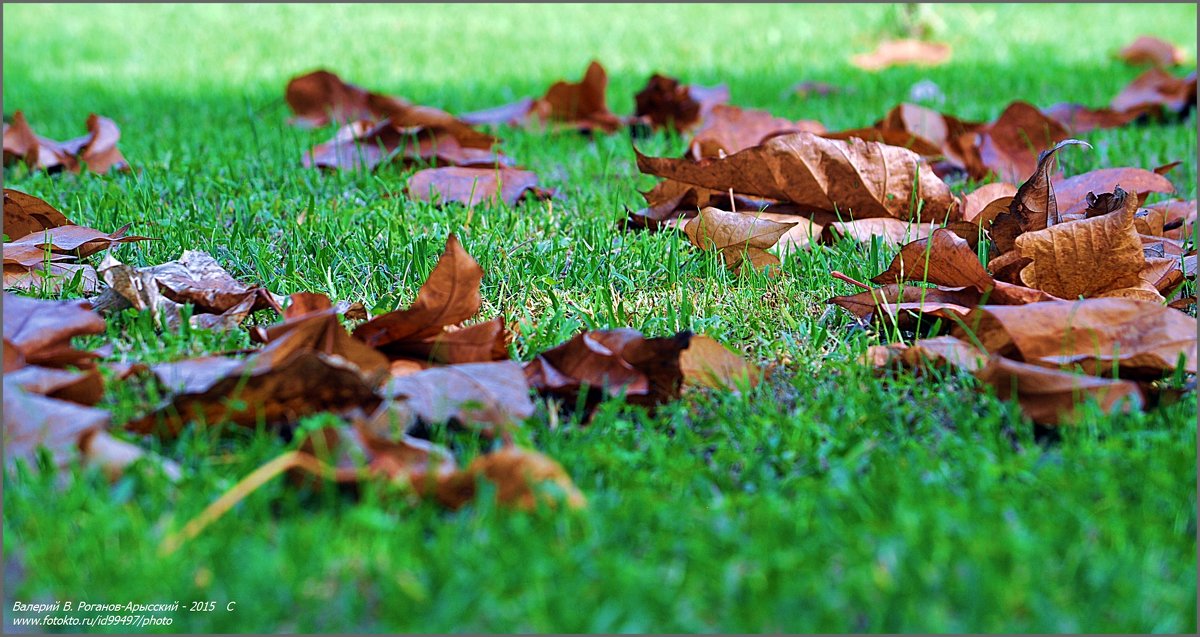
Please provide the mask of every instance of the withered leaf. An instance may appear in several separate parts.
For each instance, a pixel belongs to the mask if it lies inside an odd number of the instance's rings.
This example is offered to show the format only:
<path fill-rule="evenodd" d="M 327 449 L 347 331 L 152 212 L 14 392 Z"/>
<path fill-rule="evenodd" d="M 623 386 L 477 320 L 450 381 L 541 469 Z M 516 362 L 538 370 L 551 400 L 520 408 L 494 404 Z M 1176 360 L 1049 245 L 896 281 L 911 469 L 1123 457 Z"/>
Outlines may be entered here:
<path fill-rule="evenodd" d="M 697 162 L 686 159 L 652 158 L 637 153 L 637 168 L 645 173 L 717 190 L 727 190 L 789 202 L 816 210 L 837 213 L 854 218 L 889 217 L 935 221 L 955 217 L 957 204 L 949 189 L 916 154 L 906 149 L 853 139 L 846 141 L 825 139 L 809 133 L 797 133 L 773 138 L 759 146 L 742 151 L 722 159 L 709 159 Z M 924 204 L 918 213 L 917 200 Z"/>
<path fill-rule="evenodd" d="M 851 63 L 858 68 L 870 71 L 878 71 L 891 66 L 905 65 L 936 66 L 947 62 L 951 56 L 951 47 L 947 44 L 910 39 L 882 41 L 874 50 L 868 53 L 851 56 Z"/>
<path fill-rule="evenodd" d="M 416 200 L 441 203 L 458 202 L 470 207 L 484 203 L 494 204 L 500 202 L 513 207 L 528 194 L 538 199 L 548 199 L 553 192 L 538 187 L 538 176 L 531 171 L 506 167 L 488 168 L 445 167 L 420 170 L 407 180 L 407 193 Z"/>
<path fill-rule="evenodd" d="M 211 329 L 231 329 L 237 326 L 253 311 L 269 308 L 280 310 L 279 298 L 260 286 L 248 286 L 236 280 L 205 252 L 186 250 L 178 260 L 154 266 L 139 268 L 124 264 L 108 254 L 98 270 L 110 288 L 96 303 L 107 311 L 130 306 L 138 310 L 149 310 L 154 317 L 172 327 L 178 326 L 182 318 L 181 311 L 183 304 L 193 304 L 194 311 L 189 323 L 195 327 Z"/>
<path fill-rule="evenodd" d="M 1180 200 L 1174 199 L 1160 202 L 1147 206 L 1145 210 L 1148 216 L 1154 219 L 1153 223 L 1162 229 L 1162 236 L 1172 239 L 1181 240 L 1192 236 L 1197 217 L 1197 209 L 1196 200 Z M 1143 234 L 1153 234 L 1144 231 L 1138 230 Z M 1151 223 L 1148 218 L 1147 223 Z"/>
<path fill-rule="evenodd" d="M 1151 65 L 1157 67 L 1166 67 L 1182 64 L 1185 60 L 1185 55 L 1182 49 L 1157 37 L 1142 35 L 1119 51 L 1118 57 L 1131 65 Z"/>
<path fill-rule="evenodd" d="M 679 131 L 685 131 L 694 127 L 704 120 L 714 106 L 729 101 L 729 92 L 726 86 L 705 87 L 681 84 L 677 79 L 654 73 L 648 81 L 646 86 L 635 95 L 635 115 L 648 121 L 652 127 L 659 128 L 671 127 Z"/>
<path fill-rule="evenodd" d="M 721 158 L 761 144 L 771 137 L 797 132 L 824 133 L 826 129 L 820 123 L 808 120 L 793 121 L 776 117 L 767 111 L 746 109 L 735 106 L 721 104 L 713 107 L 690 143 L 688 153 L 691 158 L 698 161 L 707 158 Z"/>
<path fill-rule="evenodd" d="M 297 293 L 290 297 L 292 301 L 285 312 L 285 321 L 265 328 L 255 327 L 251 333 L 253 339 L 269 344 L 278 352 L 285 350 L 311 350 L 343 359 L 355 365 L 370 383 L 385 376 L 390 364 L 384 355 L 351 336 L 337 319 L 338 315 L 344 312 L 343 308 L 333 306 L 326 295 L 311 293 Z"/>
<path fill-rule="evenodd" d="M 1090 398 L 1097 402 L 1102 412 L 1107 414 L 1139 408 L 1144 401 L 1137 384 L 1133 382 L 1072 373 L 1024 363 L 993 355 L 985 367 L 974 374 L 980 381 L 994 388 L 998 397 L 1004 400 L 1016 399 L 1023 413 L 1036 423 L 1046 425 L 1072 424 L 1076 417 L 1076 410 L 1085 399 Z"/>
<path fill-rule="evenodd" d="M 521 366 L 513 361 L 459 364 L 437 367 L 391 379 L 380 391 L 384 397 L 404 401 L 419 421 L 431 425 L 450 423 L 461 427 L 479 430 L 489 435 L 520 425 L 522 421 L 533 414 L 534 407 L 530 397 L 530 389 Z"/>
<path fill-rule="evenodd" d="M 1055 190 L 1051 177 L 1056 152 L 1067 145 L 1080 144 L 1090 148 L 1090 144 L 1079 140 L 1070 139 L 1062 141 L 1039 155 L 1037 165 L 1031 176 L 1019 187 L 1010 204 L 1008 211 L 999 213 L 992 222 L 990 234 L 995 242 L 999 253 L 1003 254 L 1013 249 L 1015 239 L 1022 234 L 1043 229 L 1062 222 L 1062 218 L 1059 212 Z"/>
<path fill-rule="evenodd" d="M 848 238 L 862 244 L 870 245 L 873 239 L 879 239 L 885 247 L 897 247 L 912 241 L 927 238 L 939 225 L 932 223 L 910 222 L 888 217 L 874 218 L 832 222 L 825 226 L 821 234 L 821 242 L 828 244 L 835 244 L 843 239 Z"/>
<path fill-rule="evenodd" d="M 923 156 L 935 156 L 945 154 L 947 142 L 982 127 L 982 123 L 965 121 L 916 104 L 902 103 L 891 109 L 884 118 L 870 127 L 823 134 L 828 139 L 846 139 L 853 137 L 907 148 Z"/>
<path fill-rule="evenodd" d="M 565 122 L 584 130 L 600 129 L 606 132 L 613 132 L 622 126 L 622 121 L 608 109 L 606 102 L 607 76 L 605 69 L 598 61 L 592 61 L 586 69 L 583 79 L 577 83 L 562 81 L 557 82 L 550 87 L 542 98 L 533 104 L 533 112 L 544 120 Z"/>
<path fill-rule="evenodd" d="M 1012 198 L 1016 195 L 1018 187 L 1006 182 L 995 182 L 980 187 L 962 197 L 961 210 L 963 220 L 987 227 L 983 224 L 990 224 L 994 217 L 983 214 L 990 204 L 1000 199 L 1009 198 L 1010 202 L 1004 203 L 1003 210 L 1007 210 Z"/>
<path fill-rule="evenodd" d="M 77 281 L 79 285 L 78 292 L 89 294 L 99 291 L 101 287 L 98 274 L 93 266 L 82 264 L 49 262 L 45 263 L 39 262 L 29 266 L 4 264 L 4 289 L 9 290 L 48 292 L 58 292 Z M 57 257 L 69 258 L 64 255 L 53 255 Z M 7 262 L 8 251 L 6 247 L 5 254 Z"/>
<path fill-rule="evenodd" d="M 1146 263 L 1141 241 L 1133 227 L 1134 205 L 1102 216 L 1071 221 L 1041 230 L 1024 233 L 1015 239 L 1015 250 L 1023 257 L 1032 261 L 1020 271 L 1021 280 L 1027 285 L 1065 299 L 1110 295 L 1127 288 L 1139 287 L 1139 274 Z M 1151 289 L 1147 294 L 1160 297 Z"/>
<path fill-rule="evenodd" d="M 1057 121 L 1065 127 L 1073 134 L 1082 134 L 1093 130 L 1115 128 L 1123 126 L 1138 119 L 1147 111 L 1149 107 L 1139 107 L 1123 111 L 1119 111 L 1108 108 L 1101 108 L 1095 109 L 1072 103 L 1061 103 L 1042 109 L 1042 113 L 1048 117 Z"/>
<path fill-rule="evenodd" d="M 1057 121 L 1042 114 L 1036 107 L 1024 102 L 1017 101 L 1010 104 L 995 121 L 980 128 L 957 138 L 950 143 L 951 152 L 962 164 L 972 178 L 979 180 L 986 178 L 989 173 L 995 173 L 1001 180 L 1015 183 L 1024 180 L 1036 170 L 1040 153 L 1069 137 L 1067 129 Z"/>
<path fill-rule="evenodd" d="M 1054 301 L 1015 306 L 983 306 L 974 310 L 963 322 L 981 345 L 991 353 L 1040 365 L 1053 367 L 1079 365 L 1089 374 L 1110 375 L 1116 370 L 1122 378 L 1159 378 L 1182 362 L 1184 371 L 1196 373 L 1196 319 L 1180 311 L 1152 302 L 1126 298 L 1100 298 L 1075 301 Z M 955 335 L 967 339 L 962 326 L 958 326 Z"/>
<path fill-rule="evenodd" d="M 784 233 L 794 227 L 796 223 L 783 223 L 759 218 L 754 215 L 722 211 L 715 208 L 706 208 L 685 224 L 683 230 L 693 245 L 705 250 L 718 250 L 725 264 L 730 270 L 739 271 L 743 263 L 748 262 L 755 270 L 772 265 L 779 265 L 779 258 L 765 251 L 777 243 Z"/>
<path fill-rule="evenodd" d="M 757 366 L 749 362 L 714 339 L 704 335 L 693 335 L 689 342 L 688 347 L 680 353 L 679 362 L 684 385 L 704 386 L 719 389 L 737 390 L 743 382 L 751 388 L 757 386 L 760 380 L 761 373 Z"/>
<path fill-rule="evenodd" d="M 245 427 L 255 427 L 257 423 L 276 424 L 295 421 L 308 414 L 354 408 L 372 409 L 380 402 L 370 383 L 357 366 L 344 359 L 311 350 L 282 347 L 276 352 L 271 345 L 250 358 L 242 360 L 213 357 L 150 366 L 152 371 L 174 396 L 151 412 L 126 424 L 127 429 L 140 433 L 154 433 L 164 437 L 174 437 L 188 421 L 199 421 L 212 425 L 226 421 Z"/>
<path fill-rule="evenodd" d="M 74 224 L 55 208 L 41 199 L 16 190 L 4 188 L 3 223 L 4 233 L 11 239 L 18 239 L 51 228 Z M 5 249 L 5 260 L 8 261 L 8 250 Z"/>
<path fill-rule="evenodd" d="M 107 411 L 37 394 L 24 388 L 9 378 L 5 373 L 3 406 L 5 462 L 6 468 L 11 468 L 18 460 L 34 465 L 38 448 L 46 448 L 55 466 L 63 467 L 79 457 L 81 440 L 107 428 L 111 416 Z"/>
<path fill-rule="evenodd" d="M 560 397 L 573 406 L 583 390 L 587 387 L 587 402 L 592 406 L 604 397 L 623 393 L 628 402 L 645 405 L 655 405 L 678 397 L 682 380 L 680 365 L 680 352 L 688 348 L 691 332 L 683 332 L 669 338 L 647 338 L 634 329 L 622 328 L 581 333 L 562 344 L 544 352 L 525 365 L 525 372 L 530 385 L 544 395 Z"/>
<path fill-rule="evenodd" d="M 327 125 L 332 121 L 341 123 L 361 119 L 372 118 L 375 114 L 369 110 L 367 102 L 368 92 L 360 87 L 344 82 L 339 76 L 324 69 L 320 69 L 291 79 L 285 89 L 285 100 L 295 115 L 291 123 L 309 127 L 319 127 Z"/>
<path fill-rule="evenodd" d="M 1162 110 L 1170 113 L 1183 115 L 1195 105 L 1197 93 L 1197 81 L 1195 71 L 1183 78 L 1178 78 L 1158 68 L 1152 68 L 1137 77 L 1118 94 L 1109 104 L 1112 109 L 1118 111 L 1130 111 L 1144 108 Z"/>
<path fill-rule="evenodd" d="M 51 171 L 67 170 L 76 173 L 85 168 L 93 172 L 106 173 L 112 169 L 129 170 L 129 165 L 117 147 L 120 135 L 119 129 L 111 119 L 91 113 L 85 123 L 89 133 L 82 137 L 60 142 L 36 136 L 21 111 L 15 111 L 12 123 L 4 125 L 4 161 L 6 165 L 19 160 L 25 162 L 30 168 Z"/>
<path fill-rule="evenodd" d="M 51 301 L 37 300 L 6 293 L 3 296 L 3 334 L 6 346 L 10 345 L 20 353 L 28 364 L 55 367 L 74 366 L 80 368 L 89 368 L 93 366 L 94 354 L 74 349 L 70 342 L 73 337 L 91 334 L 102 334 L 105 330 L 104 320 L 90 309 L 91 305 L 83 301 Z"/>
<path fill-rule="evenodd" d="M 1130 167 L 1115 167 L 1094 170 L 1053 183 L 1057 199 L 1063 203 L 1062 217 L 1069 218 L 1082 216 L 1087 207 L 1086 195 L 1090 193 L 1101 193 L 1112 192 L 1119 186 L 1128 193 L 1137 193 L 1139 202 L 1143 200 L 1150 193 L 1169 193 L 1174 191 L 1174 186 L 1166 177 L 1153 171 Z"/>
<path fill-rule="evenodd" d="M 358 121 L 352 122 L 339 129 L 332 139 L 315 147 L 303 156 L 302 163 L 305 167 L 372 170 L 386 162 L 414 163 L 420 162 L 441 166 L 492 166 L 510 164 L 510 160 L 492 149 L 491 140 L 485 145 L 470 145 L 445 128 L 430 125 L 414 126 L 402 126 L 389 119 L 381 122 Z"/>
<path fill-rule="evenodd" d="M 437 489 L 438 500 L 450 508 L 458 508 L 475 497 L 477 480 L 481 478 L 496 484 L 496 499 L 500 504 L 527 511 L 534 510 L 540 501 L 553 509 L 561 500 L 568 508 L 577 509 L 586 506 L 586 500 L 559 463 L 536 451 L 512 446 L 505 446 L 500 449 L 478 457 L 465 469 L 440 482 Z"/>
<path fill-rule="evenodd" d="M 111 233 L 106 233 L 87 227 L 75 225 L 68 225 L 44 229 L 5 245 L 37 247 L 47 249 L 61 253 L 70 253 L 82 258 L 111 247 L 116 244 L 152 240 L 148 237 L 125 235 L 130 225 L 128 224 Z"/>
<path fill-rule="evenodd" d="M 988 358 L 987 354 L 971 343 L 952 336 L 941 336 L 933 338 L 920 339 L 910 344 L 896 343 L 885 346 L 871 346 L 868 350 L 866 358 L 874 367 L 902 367 L 920 371 L 929 367 L 935 368 L 948 367 L 974 372 L 984 367 Z"/>

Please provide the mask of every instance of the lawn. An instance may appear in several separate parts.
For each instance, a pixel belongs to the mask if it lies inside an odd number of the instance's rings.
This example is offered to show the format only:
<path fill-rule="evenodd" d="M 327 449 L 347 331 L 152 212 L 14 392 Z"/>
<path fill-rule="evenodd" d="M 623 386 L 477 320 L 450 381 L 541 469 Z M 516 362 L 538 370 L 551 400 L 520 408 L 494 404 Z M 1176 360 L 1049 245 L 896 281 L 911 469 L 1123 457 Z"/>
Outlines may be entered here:
<path fill-rule="evenodd" d="M 993 120 L 1010 101 L 1103 105 L 1140 72 L 1111 56 L 1139 33 L 1155 34 L 1196 54 L 1196 5 L 949 5 L 933 9 L 954 57 L 942 67 L 861 71 L 847 61 L 898 30 L 894 5 L 721 6 L 445 5 L 4 5 L 3 100 L 5 115 L 22 109 L 38 133 L 58 140 L 80 135 L 90 111 L 114 118 L 134 173 L 61 177 L 6 168 L 5 185 L 44 198 L 82 225 L 161 238 L 114 249 L 120 260 L 136 265 L 162 264 L 186 249 L 206 250 L 235 275 L 285 294 L 311 289 L 382 312 L 409 304 L 453 231 L 483 268 L 483 317 L 503 316 L 518 333 L 512 355 L 522 361 L 581 330 L 629 326 L 658 337 L 687 329 L 712 336 L 773 371 L 767 382 L 745 392 L 696 391 L 654 413 L 608 400 L 589 423 L 540 408 L 517 437 L 559 461 L 590 501 L 583 512 L 514 512 L 481 500 L 454 513 L 371 486 L 359 498 L 272 481 L 177 552 L 161 558 L 157 545 L 244 475 L 290 447 L 269 432 L 191 430 L 175 443 L 142 442 L 185 468 L 178 485 L 151 471 L 133 471 L 112 484 L 96 471 L 75 470 L 62 487 L 52 475 L 4 476 L 5 626 L 11 628 L 12 601 L 216 602 L 216 612 L 177 612 L 170 632 L 291 632 L 1196 632 L 1196 398 L 1149 412 L 1086 419 L 1086 424 L 1038 434 L 1017 408 L 952 375 L 938 382 L 904 375 L 885 384 L 857 360 L 869 345 L 887 341 L 824 300 L 854 291 L 829 271 L 864 280 L 885 269 L 893 252 L 844 242 L 787 258 L 781 276 L 735 275 L 675 233 L 622 233 L 615 224 L 656 180 L 638 173 L 628 132 L 594 138 L 501 129 L 505 151 L 562 193 L 561 199 L 513 206 L 435 208 L 400 195 L 406 171 L 322 173 L 300 167 L 301 153 L 330 134 L 290 127 L 282 93 L 289 78 L 322 66 L 361 86 L 458 113 L 538 95 L 557 79 L 577 80 L 591 58 L 607 66 L 611 109 L 631 114 L 634 94 L 655 71 L 700 84 L 727 83 L 734 104 L 822 122 L 831 130 L 870 125 L 927 78 L 946 95 L 931 107 L 966 118 Z M 1169 176 L 1183 199 L 1196 198 L 1197 127 L 1194 113 L 1182 123 L 1099 130 L 1080 136 L 1094 147 L 1059 154 L 1067 175 L 1105 166 L 1153 167 L 1181 160 Z M 251 345 L 246 332 L 165 331 L 131 310 L 110 320 L 108 335 L 82 345 L 115 344 L 111 360 L 165 361 Z M 103 404 L 120 424 L 140 408 L 136 393 L 112 382 Z M 678 155 L 687 141 L 660 132 L 636 144 L 647 155 Z M 789 90 L 802 80 L 829 82 L 853 92 L 802 99 Z"/>

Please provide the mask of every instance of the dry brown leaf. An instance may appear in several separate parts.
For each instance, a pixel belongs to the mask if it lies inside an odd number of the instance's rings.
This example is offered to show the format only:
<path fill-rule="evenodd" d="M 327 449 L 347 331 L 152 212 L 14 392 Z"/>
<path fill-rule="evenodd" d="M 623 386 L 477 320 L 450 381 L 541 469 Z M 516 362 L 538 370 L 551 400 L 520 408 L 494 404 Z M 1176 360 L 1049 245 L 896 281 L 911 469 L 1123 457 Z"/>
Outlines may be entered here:
<path fill-rule="evenodd" d="M 1022 283 L 1064 299 L 1110 295 L 1122 289 L 1139 287 L 1139 274 L 1146 264 L 1141 242 L 1133 226 L 1135 204 L 1123 210 L 1092 218 L 1071 221 L 1041 230 L 1023 233 L 1015 239 L 1015 248 L 1019 255 L 1032 261 L 1020 271 Z M 1151 290 L 1153 296 L 1161 297 Z"/>
<path fill-rule="evenodd" d="M 946 147 L 949 141 L 976 130 L 984 125 L 977 122 L 968 122 L 912 103 L 902 103 L 891 109 L 884 118 L 870 127 L 823 134 L 828 139 L 846 139 L 853 137 L 907 148 L 923 156 L 935 156 L 947 154 Z"/>
<path fill-rule="evenodd" d="M 726 266 L 736 273 L 746 261 L 756 270 L 769 266 L 779 266 L 779 258 L 765 251 L 777 243 L 784 234 L 797 224 L 783 223 L 759 218 L 754 215 L 722 211 L 715 208 L 706 208 L 685 225 L 683 230 L 693 245 L 703 250 L 718 250 Z"/>
<path fill-rule="evenodd" d="M 1131 65 L 1151 65 L 1157 67 L 1168 67 L 1182 64 L 1185 60 L 1185 54 L 1182 49 L 1157 37 L 1142 35 L 1119 51 L 1118 57 Z"/>
<path fill-rule="evenodd" d="M 833 244 L 847 238 L 869 246 L 874 238 L 878 238 L 886 248 L 895 248 L 912 241 L 927 238 L 939 225 L 932 223 L 915 223 L 892 218 L 880 217 L 881 218 L 860 219 L 833 222 L 825 226 L 821 236 L 822 243 Z"/>
<path fill-rule="evenodd" d="M 773 116 L 767 111 L 747 109 L 724 104 L 714 106 L 708 116 L 703 121 L 689 145 L 688 156 L 697 161 L 708 158 L 720 158 L 758 145 L 775 136 L 798 132 L 820 134 L 825 132 L 824 126 L 817 122 L 807 120 L 793 121 Z"/>
<path fill-rule="evenodd" d="M 586 131 L 597 129 L 612 133 L 623 125 L 622 120 L 609 111 L 606 102 L 607 74 L 600 62 L 592 61 L 586 69 L 583 79 L 577 83 L 559 81 L 552 85 L 541 99 L 534 102 L 532 111 L 543 120 L 563 122 Z"/>
<path fill-rule="evenodd" d="M 1121 127 L 1142 117 L 1147 111 L 1148 107 L 1140 107 L 1124 111 L 1118 111 L 1108 108 L 1101 108 L 1095 109 L 1072 103 L 1061 103 L 1042 109 L 1042 113 L 1046 116 L 1057 121 L 1073 134 L 1081 134 L 1099 129 L 1107 129 Z"/>
<path fill-rule="evenodd" d="M 6 469 L 11 469 L 19 460 L 34 465 L 39 447 L 47 450 L 54 466 L 61 468 L 80 458 L 80 440 L 107 428 L 111 416 L 107 411 L 41 395 L 23 388 L 9 379 L 9 375 L 5 373 L 3 406 L 5 463 Z"/>
<path fill-rule="evenodd" d="M 1145 108 L 1163 111 L 1174 114 L 1182 115 L 1195 106 L 1197 94 L 1197 81 L 1195 71 L 1183 78 L 1178 78 L 1160 69 L 1152 68 L 1136 78 L 1119 93 L 1109 104 L 1112 109 L 1118 111 L 1131 111 Z"/>
<path fill-rule="evenodd" d="M 889 217 L 937 221 L 956 218 L 957 204 L 949 189 L 915 153 L 901 148 L 853 139 L 848 141 L 828 140 L 809 133 L 797 133 L 772 138 L 761 145 L 724 158 L 694 162 L 688 159 L 652 158 L 637 153 L 638 168 L 644 173 L 717 190 L 727 190 L 794 203 L 805 208 L 834 213 L 853 218 Z M 924 201 L 919 214 L 916 201 Z"/>
<path fill-rule="evenodd" d="M 470 207 L 481 204 L 495 205 L 498 201 L 513 207 L 529 194 L 538 199 L 549 199 L 553 193 L 538 186 L 538 177 L 534 172 L 507 167 L 487 168 L 445 167 L 420 170 L 407 180 L 407 194 L 414 199 L 442 204 L 457 202 Z"/>
<path fill-rule="evenodd" d="M 434 126 L 400 126 L 393 119 L 380 122 L 358 121 L 352 122 L 339 129 L 332 139 L 316 146 L 302 157 L 302 164 L 307 167 L 354 170 L 372 170 L 386 162 L 407 164 L 424 163 L 439 166 L 463 166 L 484 167 L 510 164 L 510 160 L 493 149 L 490 141 L 485 145 L 473 146 L 445 128 Z"/>
<path fill-rule="evenodd" d="M 1184 361 L 1183 370 L 1196 373 L 1196 319 L 1180 311 L 1153 302 L 1122 298 L 1100 298 L 1075 301 L 1056 301 L 1014 306 L 982 306 L 973 311 L 956 330 L 956 336 L 978 342 L 991 353 L 1035 364 L 1054 367 L 1080 365 L 1088 374 L 1111 375 L 1115 371 L 1123 378 L 1158 378 L 1173 370 L 1179 361 Z M 963 329 L 970 329 L 972 336 L 968 337 Z"/>
<path fill-rule="evenodd" d="M 78 293 L 91 294 L 99 291 L 101 287 L 99 276 L 91 265 L 82 264 L 47 262 L 38 262 L 28 266 L 20 265 L 11 265 L 7 263 L 9 250 L 6 246 L 3 285 L 5 290 L 33 291 L 43 293 L 57 293 L 78 281 Z M 69 258 L 64 255 L 53 255 L 54 257 Z"/>
<path fill-rule="evenodd" d="M 1146 207 L 1147 216 L 1153 217 L 1162 229 L 1162 236 L 1176 240 L 1183 240 L 1193 236 L 1197 215 L 1197 209 L 1196 200 L 1169 200 L 1156 203 Z"/>
<path fill-rule="evenodd" d="M 998 200 L 1009 198 L 1010 201 L 1004 204 L 1002 210 L 1007 210 L 1012 198 L 1016 195 L 1018 187 L 1006 182 L 997 182 L 984 185 L 962 197 L 961 207 L 963 221 L 972 222 L 985 227 L 994 219 L 994 215 L 987 215 L 983 214 L 990 204 Z"/>
<path fill-rule="evenodd" d="M 367 103 L 368 92 L 360 87 L 344 82 L 338 75 L 323 69 L 321 69 L 290 79 L 285 91 L 285 100 L 295 115 L 289 122 L 307 127 L 322 127 L 332 122 L 343 123 L 375 116 L 370 110 Z"/>
<path fill-rule="evenodd" d="M 712 338 L 704 335 L 695 335 L 690 339 L 688 347 L 680 353 L 679 363 L 684 385 L 703 386 L 719 389 L 737 390 L 744 384 L 752 388 L 760 382 L 761 372 L 757 367 Z"/>
<path fill-rule="evenodd" d="M 35 134 L 21 111 L 15 111 L 11 124 L 4 124 L 4 165 L 23 160 L 31 169 L 38 169 L 54 172 L 62 170 L 78 173 L 84 168 L 97 173 L 105 173 L 114 168 L 124 171 L 129 169 L 129 165 L 116 146 L 120 136 L 119 130 L 113 120 L 91 113 L 86 121 L 88 135 L 62 142 L 46 139 Z"/>
<path fill-rule="evenodd" d="M 605 397 L 623 393 L 629 403 L 653 405 L 678 398 L 682 379 L 679 356 L 690 342 L 691 332 L 683 332 L 669 338 L 647 338 L 635 330 L 623 328 L 581 333 L 564 343 L 541 354 L 525 365 L 525 373 L 530 385 L 541 394 L 561 398 L 569 406 L 575 405 L 582 391 L 587 390 L 586 401 L 590 408 Z"/>
<path fill-rule="evenodd" d="M 951 56 L 951 48 L 948 44 L 908 39 L 883 41 L 870 53 L 853 55 L 850 62 L 858 68 L 870 71 L 878 71 L 891 66 L 915 65 L 922 66 L 936 66 L 947 62 Z"/>
<path fill-rule="evenodd" d="M 285 321 L 265 328 L 256 327 L 251 330 L 251 339 L 269 344 L 278 350 L 311 350 L 345 360 L 356 366 L 372 386 L 388 374 L 389 362 L 386 356 L 351 336 L 337 319 L 346 309 L 333 307 L 326 295 L 313 293 L 298 293 L 291 296 L 291 303 L 285 311 Z"/>
<path fill-rule="evenodd" d="M 993 355 L 986 366 L 974 374 L 980 381 L 994 388 L 1000 400 L 1017 400 L 1023 413 L 1034 422 L 1043 425 L 1057 425 L 1074 424 L 1077 416 L 1076 410 L 1085 399 L 1094 399 L 1105 414 L 1139 408 L 1143 403 L 1142 393 L 1134 382 L 1071 373 L 1024 363 Z"/>
<path fill-rule="evenodd" d="M 677 79 L 657 74 L 653 74 L 643 89 L 635 95 L 635 115 L 646 120 L 653 128 L 673 128 L 679 131 L 686 131 L 696 126 L 707 117 L 714 106 L 729 101 L 729 92 L 726 86 L 705 87 L 694 85 L 683 85 Z"/>
<path fill-rule="evenodd" d="M 884 346 L 870 346 L 865 359 L 875 367 L 902 367 L 919 371 L 929 368 L 949 367 L 973 373 L 985 366 L 988 355 L 973 344 L 951 336 L 941 336 L 933 338 L 917 340 L 910 344 L 897 343 Z"/>
<path fill-rule="evenodd" d="M 1113 191 L 1119 186 L 1128 193 L 1138 193 L 1138 201 L 1144 201 L 1148 193 L 1170 193 L 1174 191 L 1174 186 L 1166 177 L 1153 171 L 1129 167 L 1115 167 L 1095 170 L 1055 182 L 1053 186 L 1057 198 L 1061 205 L 1061 217 L 1066 218 L 1081 217 L 1088 205 L 1086 198 L 1088 193 L 1105 193 Z"/>
<path fill-rule="evenodd" d="M 74 224 L 55 208 L 41 199 L 16 190 L 4 188 L 3 223 L 4 233 L 11 239 L 18 239 L 51 228 Z M 5 259 L 7 263 L 8 251 L 5 249 Z"/>
<path fill-rule="evenodd" d="M 128 224 L 111 233 L 105 233 L 94 229 L 76 225 L 68 225 L 45 229 L 26 236 L 5 246 L 27 246 L 47 249 L 61 253 L 69 253 L 82 258 L 111 247 L 116 244 L 152 240 L 148 237 L 124 235 L 129 228 Z"/>
<path fill-rule="evenodd" d="M 445 423 L 483 432 L 487 436 L 520 426 L 521 422 L 533 414 L 534 406 L 530 398 L 530 389 L 521 366 L 513 361 L 458 364 L 438 367 L 391 379 L 381 390 L 383 397 L 404 401 L 418 421 L 430 426 Z"/>
<path fill-rule="evenodd" d="M 437 499 L 449 508 L 458 508 L 475 497 L 477 480 L 483 479 L 496 484 L 496 499 L 498 503 L 527 511 L 534 510 L 540 502 L 552 508 L 562 501 L 570 509 L 580 509 L 586 505 L 586 500 L 562 467 L 555 461 L 537 451 L 510 446 L 505 446 L 498 450 L 478 457 L 465 469 L 440 482 L 437 488 Z"/>
<path fill-rule="evenodd" d="M 1036 107 L 1024 102 L 1017 101 L 1010 104 L 995 121 L 948 142 L 949 154 L 965 168 L 969 176 L 977 180 L 985 179 L 989 173 L 995 173 L 1000 180 L 1016 183 L 1021 181 L 1036 171 L 1040 153 L 1069 137 L 1068 131 L 1056 120 L 1046 117 Z"/>
<path fill-rule="evenodd" d="M 1019 187 L 1010 204 L 1009 209 L 996 215 L 989 228 L 991 236 L 996 245 L 998 254 L 1004 254 L 1012 250 L 1018 237 L 1028 232 L 1041 230 L 1062 222 L 1054 185 L 1051 178 L 1056 152 L 1067 145 L 1078 144 L 1090 147 L 1086 142 L 1069 139 L 1060 142 L 1039 155 L 1037 165 L 1031 176 Z"/>
<path fill-rule="evenodd" d="M 18 351 L 28 364 L 55 367 L 74 366 L 83 369 L 92 368 L 95 356 L 91 353 L 77 350 L 70 344 L 73 337 L 91 334 L 102 334 L 105 330 L 104 320 L 90 309 L 91 305 L 83 301 L 48 301 L 32 299 L 6 293 L 3 296 L 3 335 L 7 345 Z"/>

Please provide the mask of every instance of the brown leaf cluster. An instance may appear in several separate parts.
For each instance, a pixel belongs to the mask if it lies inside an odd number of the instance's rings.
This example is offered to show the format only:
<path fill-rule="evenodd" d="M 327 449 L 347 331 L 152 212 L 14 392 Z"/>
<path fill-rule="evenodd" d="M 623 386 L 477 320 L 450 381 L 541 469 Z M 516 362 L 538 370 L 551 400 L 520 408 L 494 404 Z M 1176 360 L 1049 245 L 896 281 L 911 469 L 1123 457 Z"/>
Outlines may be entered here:
<path fill-rule="evenodd" d="M 106 173 L 113 169 L 121 171 L 129 170 L 129 164 L 116 146 L 120 136 L 119 127 L 110 119 L 91 113 L 86 121 L 87 135 L 60 142 L 37 135 L 27 121 L 22 111 L 18 110 L 13 115 L 11 124 L 6 122 L 3 127 L 3 160 L 5 166 L 21 161 L 31 169 L 52 172 L 68 171 L 76 174 L 85 169 L 97 173 Z"/>

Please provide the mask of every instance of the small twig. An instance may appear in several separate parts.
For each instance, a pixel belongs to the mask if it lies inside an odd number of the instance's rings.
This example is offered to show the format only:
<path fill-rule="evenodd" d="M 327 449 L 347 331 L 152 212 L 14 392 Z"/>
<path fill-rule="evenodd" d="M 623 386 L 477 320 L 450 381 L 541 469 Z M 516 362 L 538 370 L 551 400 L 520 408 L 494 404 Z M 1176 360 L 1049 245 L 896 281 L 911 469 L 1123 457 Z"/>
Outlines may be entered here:
<path fill-rule="evenodd" d="M 830 272 L 830 274 L 833 278 L 841 280 L 863 289 L 866 290 L 872 290 L 873 288 L 866 284 L 850 277 L 836 270 Z"/>

